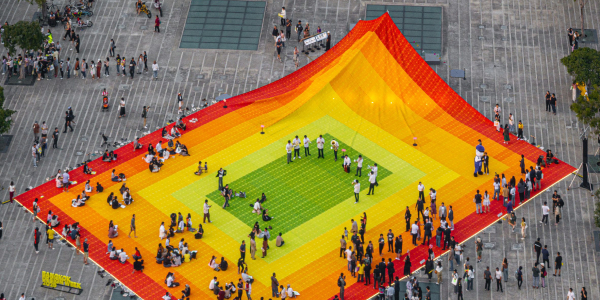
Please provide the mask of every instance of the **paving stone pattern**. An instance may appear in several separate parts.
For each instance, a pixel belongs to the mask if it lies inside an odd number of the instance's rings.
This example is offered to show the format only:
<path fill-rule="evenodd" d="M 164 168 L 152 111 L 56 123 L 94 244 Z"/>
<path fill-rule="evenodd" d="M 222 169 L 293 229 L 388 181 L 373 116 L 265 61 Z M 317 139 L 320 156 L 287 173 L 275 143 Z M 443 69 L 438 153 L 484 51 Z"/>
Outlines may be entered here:
<path fill-rule="evenodd" d="M 569 111 L 571 79 L 558 60 L 569 53 L 565 28 L 579 26 L 579 7 L 572 1 L 544 0 L 409 0 L 403 1 L 309 0 L 267 1 L 257 51 L 205 50 L 179 49 L 192 0 L 165 0 L 160 33 L 153 33 L 154 20 L 135 13 L 134 1 L 96 0 L 94 6 L 93 27 L 78 32 L 81 38 L 81 54 L 76 54 L 67 41 L 62 40 L 63 26 L 52 28 L 55 38 L 63 44 L 62 58 L 103 59 L 107 56 L 110 38 L 115 39 L 118 54 L 135 57 L 147 50 L 150 63 L 156 59 L 160 67 L 158 81 L 151 81 L 151 73 L 136 74 L 134 79 L 115 76 L 114 60 L 111 59 L 111 77 L 94 80 L 71 79 L 38 81 L 34 86 L 6 86 L 6 107 L 17 111 L 13 118 L 14 125 L 9 134 L 14 136 L 8 153 L 0 153 L 0 194 L 5 200 L 9 181 L 15 181 L 19 193 L 29 187 L 41 184 L 58 169 L 74 166 L 84 158 L 75 152 L 89 153 L 100 149 L 102 131 L 110 137 L 109 141 L 130 140 L 142 134 L 141 106 L 150 105 L 149 125 L 153 130 L 176 116 L 178 91 L 183 94 L 185 107 L 198 106 L 203 98 L 210 100 L 223 93 L 238 95 L 273 82 L 295 71 L 292 55 L 296 41 L 288 41 L 282 53 L 283 64 L 277 61 L 274 43 L 270 33 L 273 25 L 279 25 L 280 6 L 286 6 L 288 16 L 296 23 L 298 19 L 332 33 L 332 45 L 340 40 L 359 19 L 365 19 L 367 5 L 394 5 L 442 7 L 442 64 L 432 67 L 463 98 L 488 117 L 492 117 L 492 108 L 497 102 L 503 107 L 505 121 L 509 111 L 524 123 L 526 136 L 535 136 L 537 143 L 551 149 L 562 159 L 575 166 L 580 164 L 581 148 L 577 133 L 581 128 L 574 114 Z M 587 191 L 579 189 L 568 191 L 566 180 L 553 187 L 565 198 L 564 220 L 558 226 L 541 224 L 541 201 L 551 201 L 549 192 L 517 209 L 517 216 L 529 219 L 529 236 L 523 241 L 504 224 L 494 224 L 495 230 L 479 234 L 485 243 L 493 243 L 494 247 L 484 250 L 483 261 L 476 266 L 475 291 L 465 293 L 465 299 L 565 299 L 569 286 L 578 292 L 584 285 L 588 290 L 590 299 L 600 299 L 598 256 L 594 249 L 593 200 Z M 1 205 L 0 218 L 4 225 L 4 235 L 0 243 L 0 290 L 9 299 L 16 299 L 22 291 L 39 299 L 100 299 L 105 295 L 105 280 L 96 275 L 97 265 L 83 266 L 82 259 L 66 246 L 57 246 L 54 251 L 43 249 L 36 255 L 31 244 L 31 236 L 35 225 L 30 216 L 16 205 Z M 52 127 L 63 128 L 63 113 L 69 105 L 73 107 L 77 123 L 74 131 L 60 135 L 59 150 L 50 149 L 37 168 L 31 166 L 30 142 L 33 138 L 31 128 L 34 121 L 45 121 Z M 565 259 L 562 277 L 549 277 L 547 289 L 531 289 L 532 244 L 538 236 L 554 255 L 559 250 Z M 42 270 L 65 274 L 82 283 L 85 292 L 79 297 L 40 288 Z M 486 292 L 481 274 L 485 266 L 498 267 L 504 257 L 508 257 L 510 277 L 504 293 Z M 3 0 L 0 20 L 14 23 L 20 20 L 31 20 L 36 8 L 25 1 Z M 599 1 L 588 1 L 585 13 L 587 27 L 597 29 L 600 22 Z M 559 113 L 555 116 L 544 112 L 544 94 L 546 90 L 557 93 Z M 524 266 L 526 276 L 522 290 L 518 290 L 513 274 L 518 265 Z M 117 119 L 116 99 L 126 98 L 128 114 L 124 119 Z M 109 112 L 101 112 L 101 92 L 104 87 L 109 92 L 112 107 Z M 446 272 L 441 290 L 442 299 L 455 299 Z M 450 70 L 465 68 L 466 80 L 450 77 Z M 301 65 L 305 65 L 323 52 L 319 51 L 301 57 Z M 473 240 L 468 240 L 465 256 L 475 258 Z M 598 183 L 598 175 L 591 175 L 592 181 Z M 594 140 L 589 149 L 598 147 Z M 597 49 L 598 44 L 586 44 Z"/>

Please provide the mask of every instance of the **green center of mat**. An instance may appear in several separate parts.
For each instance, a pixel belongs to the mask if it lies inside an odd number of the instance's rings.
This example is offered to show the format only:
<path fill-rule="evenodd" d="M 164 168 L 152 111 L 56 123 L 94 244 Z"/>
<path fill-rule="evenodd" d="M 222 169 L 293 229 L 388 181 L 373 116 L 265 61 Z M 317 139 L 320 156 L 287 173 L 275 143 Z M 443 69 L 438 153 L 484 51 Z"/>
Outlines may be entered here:
<path fill-rule="evenodd" d="M 353 191 L 352 180 L 358 179 L 361 184 L 361 191 L 369 188 L 368 175 L 370 170 L 366 167 L 375 163 L 363 154 L 363 168 L 361 177 L 355 176 L 357 165 L 354 161 L 360 153 L 347 145 L 336 139 L 339 143 L 338 160 L 334 162 L 334 152 L 327 143 L 324 148 L 324 159 L 318 158 L 316 141 L 311 142 L 309 157 L 304 156 L 304 146 L 300 147 L 301 159 L 297 158 L 288 165 L 285 152 L 280 158 L 228 184 L 235 192 L 244 191 L 247 195 L 246 199 L 236 197 L 229 201 L 227 211 L 252 228 L 257 221 L 263 229 L 268 226 L 272 226 L 271 235 L 272 241 L 280 231 L 283 235 L 296 227 L 331 208 L 343 201 L 354 197 Z M 262 216 L 252 213 L 252 206 L 256 200 L 264 192 L 268 200 L 262 204 L 267 210 L 273 220 L 266 222 L 262 221 Z M 350 174 L 344 172 L 342 165 L 342 148 L 352 161 Z M 221 206 L 225 203 L 220 191 L 216 190 L 209 194 L 208 198 Z M 378 181 L 382 180 L 393 173 L 378 164 Z M 323 137 L 328 144 L 334 137 L 326 133 Z M 227 183 L 226 176 L 223 184 Z"/>

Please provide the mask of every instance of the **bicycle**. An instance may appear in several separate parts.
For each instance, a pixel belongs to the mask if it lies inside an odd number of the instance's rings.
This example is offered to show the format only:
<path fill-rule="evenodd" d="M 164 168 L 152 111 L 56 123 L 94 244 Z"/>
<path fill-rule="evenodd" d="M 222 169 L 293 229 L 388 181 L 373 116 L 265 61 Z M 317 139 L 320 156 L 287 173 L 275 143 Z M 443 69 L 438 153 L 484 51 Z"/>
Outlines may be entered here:
<path fill-rule="evenodd" d="M 150 11 L 147 7 L 145 3 L 146 2 L 143 2 L 141 7 L 140 10 L 141 13 L 145 13 L 146 14 L 148 18 L 151 18 L 152 17 L 152 13 Z"/>
<path fill-rule="evenodd" d="M 60 9 L 59 8 L 59 7 L 52 2 L 54 1 L 49 2 L 51 3 L 46 3 L 46 7 L 48 12 L 54 12 Z"/>

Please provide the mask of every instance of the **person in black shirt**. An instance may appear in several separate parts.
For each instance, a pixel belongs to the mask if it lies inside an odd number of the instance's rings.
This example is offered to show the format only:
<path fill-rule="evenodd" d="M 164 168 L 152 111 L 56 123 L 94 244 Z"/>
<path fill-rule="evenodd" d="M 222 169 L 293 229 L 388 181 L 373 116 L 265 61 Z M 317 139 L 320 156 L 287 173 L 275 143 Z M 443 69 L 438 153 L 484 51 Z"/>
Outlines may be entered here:
<path fill-rule="evenodd" d="M 385 244 L 385 240 L 382 233 L 381 235 L 380 233 L 380 237 L 378 241 L 379 243 L 379 252 L 380 256 L 382 256 L 382 252 Z"/>
<path fill-rule="evenodd" d="M 545 96 L 546 111 L 549 112 L 551 111 L 550 100 L 551 96 L 549 91 L 548 90 Z"/>
<path fill-rule="evenodd" d="M 393 276 L 395 272 L 394 264 L 393 263 L 391 257 L 390 259 L 389 257 L 387 266 L 388 278 L 388 284 L 392 285 L 391 284 L 392 282 L 394 277 Z"/>
<path fill-rule="evenodd" d="M 129 69 L 131 70 L 129 70 L 131 78 L 132 80 L 134 77 L 136 63 L 133 57 L 132 57 L 130 62 L 129 65 Z"/>
<path fill-rule="evenodd" d="M 365 284 L 363 285 L 367 286 L 371 284 L 371 278 L 370 274 L 371 268 L 370 259 L 367 263 L 367 259 L 365 259 L 364 273 L 365 279 Z"/>
<path fill-rule="evenodd" d="M 550 99 L 550 103 L 552 110 L 553 114 L 556 115 L 556 102 L 557 100 L 555 94 L 553 93 L 551 98 Z"/>
<path fill-rule="evenodd" d="M 290 39 L 291 35 L 291 25 L 292 27 L 291 21 L 292 20 L 288 19 L 286 21 L 285 27 L 286 25 L 286 39 Z"/>
<path fill-rule="evenodd" d="M 136 259 L 133 265 L 133 269 L 132 273 L 135 273 L 135 271 L 139 271 L 142 272 L 144 268 L 143 264 L 144 262 L 144 260 L 140 260 Z"/>
<path fill-rule="evenodd" d="M 476 204 L 476 214 L 483 213 L 482 207 L 481 202 L 482 204 L 482 197 L 478 189 L 477 192 L 475 196 L 474 197 L 474 201 Z"/>
<path fill-rule="evenodd" d="M 537 240 L 534 244 L 534 250 L 536 253 L 536 263 L 539 263 L 539 258 L 542 250 L 542 246 L 540 240 L 540 238 L 537 238 Z"/>
<path fill-rule="evenodd" d="M 399 260 L 402 253 L 402 239 L 401 235 L 400 235 L 396 237 L 395 242 L 395 246 L 396 260 Z"/>
<path fill-rule="evenodd" d="M 274 27 L 272 31 L 272 35 L 274 38 L 275 43 L 277 40 L 278 35 L 279 37 L 279 30 L 278 30 L 276 25 L 274 25 Z"/>
<path fill-rule="evenodd" d="M 52 135 L 53 143 L 52 148 L 57 148 L 58 137 L 59 131 L 58 133 L 58 129 L 56 126 L 55 129 Z"/>
<path fill-rule="evenodd" d="M 561 275 L 562 261 L 562 257 L 560 254 L 560 252 L 557 252 L 557 255 L 555 259 L 555 274 L 554 272 L 553 277 L 554 275 L 555 277 L 558 270 L 558 274 L 559 278 Z"/>
<path fill-rule="evenodd" d="M 65 114 L 65 122 L 63 134 L 67 132 L 67 127 L 71 129 L 71 132 L 73 132 L 73 127 L 71 125 L 71 120 L 72 122 L 71 116 L 70 116 L 68 111 L 66 111 Z"/>
<path fill-rule="evenodd" d="M 391 229 L 390 228 L 388 234 L 387 232 L 388 246 L 388 252 L 394 252 L 394 234 L 393 234 Z"/>
<path fill-rule="evenodd" d="M 410 230 L 411 224 L 410 219 L 411 221 L 411 214 L 408 206 L 406 207 L 405 218 L 406 224 L 406 228 L 405 232 L 408 232 Z"/>
<path fill-rule="evenodd" d="M 304 27 L 303 29 L 303 27 L 301 23 L 301 20 L 299 20 L 298 23 L 295 28 L 297 33 L 298 41 L 299 42 L 300 42 Z"/>
<path fill-rule="evenodd" d="M 424 245 L 429 243 L 432 235 L 432 225 L 428 218 L 425 219 L 424 230 L 424 235 L 423 242 L 422 244 Z"/>

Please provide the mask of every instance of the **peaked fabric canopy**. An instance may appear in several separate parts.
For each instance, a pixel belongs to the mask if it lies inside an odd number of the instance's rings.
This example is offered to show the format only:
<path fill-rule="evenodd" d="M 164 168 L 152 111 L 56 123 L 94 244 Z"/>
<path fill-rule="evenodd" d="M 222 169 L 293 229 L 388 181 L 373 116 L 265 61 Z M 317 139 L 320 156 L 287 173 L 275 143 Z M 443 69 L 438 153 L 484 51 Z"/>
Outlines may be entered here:
<path fill-rule="evenodd" d="M 191 157 L 174 156 L 166 161 L 160 172 L 151 174 L 145 161 L 146 149 L 134 151 L 131 145 L 118 148 L 118 161 L 107 163 L 97 159 L 88 164 L 97 174 L 85 176 L 80 168 L 69 172 L 75 183 L 68 192 L 62 192 L 52 180 L 15 198 L 29 210 L 37 197 L 42 211 L 38 216 L 45 220 L 49 209 L 59 216 L 63 225 L 79 222 L 82 236 L 90 242 L 90 257 L 144 299 L 159 299 L 167 290 L 178 296 L 185 283 L 191 286 L 193 299 L 213 299 L 207 285 L 215 275 L 221 284 L 239 281 L 236 270 L 241 242 L 251 243 L 248 235 L 256 221 L 261 228 L 272 225 L 267 257 L 261 258 L 262 239 L 257 239 L 256 261 L 245 255 L 250 275 L 254 276 L 252 297 L 271 296 L 271 276 L 274 271 L 281 285 L 289 284 L 305 299 L 332 298 L 339 290 L 336 283 L 340 273 L 348 274 L 346 260 L 339 257 L 340 237 L 352 228 L 351 219 L 358 221 L 367 214 L 365 242 L 372 241 L 377 252 L 379 235 L 391 230 L 404 238 L 402 254 L 410 250 L 413 271 L 428 254 L 425 246 L 413 247 L 405 230 L 405 211 L 409 206 L 415 222 L 417 214 L 414 208 L 418 196 L 417 185 L 422 181 L 427 195 L 430 188 L 437 190 L 437 202 L 432 204 L 428 196 L 426 206 L 453 206 L 456 241 L 461 242 L 498 220 L 498 213 L 505 213 L 501 201 L 492 201 L 490 214 L 474 214 L 473 198 L 477 190 L 493 193 L 493 175 L 473 176 L 475 147 L 480 139 L 490 157 L 490 171 L 521 178 L 520 161 L 523 154 L 526 167 L 535 166 L 535 160 L 545 152 L 511 135 L 509 145 L 503 144 L 503 135 L 496 131 L 491 122 L 462 99 L 426 64 L 396 27 L 387 13 L 376 20 L 359 22 L 349 34 L 334 47 L 310 64 L 278 81 L 245 94 L 228 99 L 226 108 L 216 104 L 186 117 L 187 129 L 178 140 L 188 147 Z M 198 241 L 191 232 L 178 233 L 170 242 L 174 247 L 183 237 L 191 250 L 198 250 L 198 259 L 169 270 L 154 262 L 158 244 L 160 223 L 170 225 L 170 213 L 190 214 L 195 229 L 202 223 L 204 199 L 209 200 L 212 223 L 203 224 L 204 237 Z M 117 249 L 123 248 L 131 256 L 136 246 L 144 256 L 146 268 L 143 273 L 132 274 L 132 259 L 125 264 L 110 260 L 106 254 L 109 220 L 119 225 L 119 237 L 111 239 Z M 113 209 L 104 201 L 112 191 L 120 197 L 121 183 L 112 182 L 110 176 L 112 169 L 125 174 L 135 202 L 123 209 Z M 224 201 L 217 188 L 216 172 L 221 166 L 228 171 L 224 179 L 236 191 L 245 191 L 249 198 L 233 198 L 228 209 L 221 209 Z M 575 170 L 563 162 L 543 169 L 542 187 L 546 189 Z M 305 134 L 311 140 L 309 157 L 300 146 L 300 157 L 287 165 L 285 145 L 297 135 L 302 141 Z M 94 186 L 98 181 L 106 188 L 102 194 L 93 193 L 84 207 L 71 207 L 71 201 L 82 191 L 87 180 Z M 373 289 L 357 283 L 348 276 L 345 299 L 365 299 L 375 293 Z M 269 199 L 262 204 L 275 219 L 265 222 L 249 208 L 263 191 Z M 350 174 L 345 173 L 329 144 L 335 139 L 340 145 L 340 153 L 351 156 Z M 379 166 L 375 195 L 367 195 L 369 166 L 375 163 Z M 206 266 L 213 255 L 229 262 L 228 271 L 215 272 Z M 384 248 L 384 259 L 392 258 L 397 275 L 401 277 L 404 263 Z M 167 272 L 173 272 L 182 287 L 169 290 L 164 283 Z M 158 131 L 141 138 L 142 144 L 166 143 Z M 126 238 L 131 217 L 135 212 L 138 238 Z M 317 158 L 316 137 L 325 137 L 324 159 Z M 199 161 L 208 163 L 208 174 L 194 175 Z M 353 179 L 361 184 L 360 200 L 355 205 Z M 361 177 L 355 176 L 358 154 L 364 158 Z M 275 236 L 281 232 L 286 244 L 275 247 Z M 436 256 L 443 253 L 441 248 L 433 247 Z M 261 125 L 265 126 L 265 134 L 260 134 Z"/>

